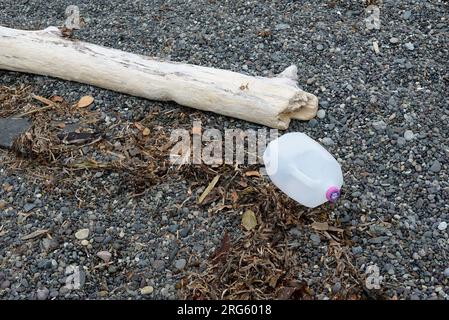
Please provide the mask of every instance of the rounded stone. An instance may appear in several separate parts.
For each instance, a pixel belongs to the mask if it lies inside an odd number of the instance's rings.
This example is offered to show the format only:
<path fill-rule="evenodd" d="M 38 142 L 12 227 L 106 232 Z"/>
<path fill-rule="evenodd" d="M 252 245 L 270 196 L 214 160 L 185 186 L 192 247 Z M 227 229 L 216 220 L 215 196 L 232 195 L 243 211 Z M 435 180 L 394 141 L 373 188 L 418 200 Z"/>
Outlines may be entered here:
<path fill-rule="evenodd" d="M 46 300 L 48 297 L 49 293 L 49 289 L 48 289 L 44 287 L 45 288 L 39 289 L 37 291 L 36 296 L 38 300 Z"/>
<path fill-rule="evenodd" d="M 140 289 L 140 293 L 143 295 L 148 295 L 153 293 L 154 289 L 152 286 L 146 286 Z"/>
<path fill-rule="evenodd" d="M 319 111 L 318 109 L 317 116 L 320 120 L 321 119 L 325 118 L 326 112 L 325 110 L 321 109 Z"/>
<path fill-rule="evenodd" d="M 410 141 L 413 140 L 414 136 L 414 135 L 413 131 L 409 130 L 406 130 L 404 133 L 404 137 L 406 141 Z"/>
<path fill-rule="evenodd" d="M 412 43 L 408 42 L 409 43 L 404 44 L 405 48 L 410 51 L 413 51 L 414 49 L 414 45 Z"/>
<path fill-rule="evenodd" d="M 330 146 L 334 145 L 334 141 L 330 138 L 328 137 L 326 137 L 322 139 L 322 143 L 326 146 Z"/>
<path fill-rule="evenodd" d="M 108 251 L 99 251 L 97 254 L 98 257 L 106 263 L 108 263 L 110 260 L 112 256 L 112 254 Z"/>
<path fill-rule="evenodd" d="M 443 231 L 447 229 L 447 224 L 444 220 L 443 222 L 440 222 L 438 226 L 438 230 Z"/>
<path fill-rule="evenodd" d="M 185 269 L 184 268 L 186 265 L 187 261 L 184 259 L 178 259 L 180 260 L 175 260 L 175 268 L 179 270 Z"/>
<path fill-rule="evenodd" d="M 87 229 L 82 229 L 78 230 L 75 234 L 75 237 L 79 240 L 83 240 L 88 238 L 89 234 L 89 229 L 85 228 Z"/>
<path fill-rule="evenodd" d="M 389 40 L 391 44 L 397 44 L 399 41 L 399 39 L 395 37 L 391 37 L 393 38 L 389 38 L 391 39 Z"/>

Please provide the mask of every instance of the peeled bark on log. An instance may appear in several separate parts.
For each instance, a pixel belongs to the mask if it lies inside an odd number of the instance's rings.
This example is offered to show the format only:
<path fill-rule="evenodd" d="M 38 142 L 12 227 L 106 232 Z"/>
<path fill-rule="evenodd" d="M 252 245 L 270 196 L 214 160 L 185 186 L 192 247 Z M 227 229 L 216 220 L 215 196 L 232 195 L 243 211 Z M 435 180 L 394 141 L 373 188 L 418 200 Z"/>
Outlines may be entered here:
<path fill-rule="evenodd" d="M 230 71 L 181 63 L 165 61 L 84 42 L 63 38 L 59 29 L 53 26 L 41 31 L 26 31 L 0 27 L 0 69 L 45 75 L 87 84 L 153 100 L 174 101 L 181 105 L 212 112 L 253 122 L 280 129 L 287 129 L 291 119 L 309 120 L 316 115 L 318 103 L 317 97 L 298 88 L 297 83 L 297 68 L 293 65 L 274 78 L 250 76 Z"/>

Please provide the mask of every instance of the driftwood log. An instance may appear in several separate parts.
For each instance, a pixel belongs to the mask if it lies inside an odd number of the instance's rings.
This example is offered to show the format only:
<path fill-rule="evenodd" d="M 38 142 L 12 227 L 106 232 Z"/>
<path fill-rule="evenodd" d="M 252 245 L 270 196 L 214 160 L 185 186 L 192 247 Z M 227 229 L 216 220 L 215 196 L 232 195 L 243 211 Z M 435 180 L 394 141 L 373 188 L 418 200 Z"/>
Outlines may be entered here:
<path fill-rule="evenodd" d="M 58 28 L 52 27 L 38 31 L 26 31 L 0 27 L 0 69 L 45 75 L 87 84 L 153 100 L 174 101 L 178 104 L 245 120 L 280 129 L 287 129 L 291 119 L 309 120 L 316 115 L 318 104 L 317 97 L 298 88 L 297 83 L 297 67 L 292 65 L 276 77 L 255 77 L 225 70 L 180 63 L 165 61 L 84 42 L 64 38 Z"/>

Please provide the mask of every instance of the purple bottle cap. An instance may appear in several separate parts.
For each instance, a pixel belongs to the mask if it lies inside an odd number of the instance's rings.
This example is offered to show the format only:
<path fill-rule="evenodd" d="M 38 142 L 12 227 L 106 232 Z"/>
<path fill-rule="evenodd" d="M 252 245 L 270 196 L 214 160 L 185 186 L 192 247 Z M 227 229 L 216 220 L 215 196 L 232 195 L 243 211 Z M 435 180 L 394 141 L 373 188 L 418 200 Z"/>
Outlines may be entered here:
<path fill-rule="evenodd" d="M 332 186 L 331 187 L 330 186 L 326 192 L 326 196 L 327 200 L 334 203 L 335 202 L 339 199 L 340 195 L 340 190 L 338 187 Z"/>

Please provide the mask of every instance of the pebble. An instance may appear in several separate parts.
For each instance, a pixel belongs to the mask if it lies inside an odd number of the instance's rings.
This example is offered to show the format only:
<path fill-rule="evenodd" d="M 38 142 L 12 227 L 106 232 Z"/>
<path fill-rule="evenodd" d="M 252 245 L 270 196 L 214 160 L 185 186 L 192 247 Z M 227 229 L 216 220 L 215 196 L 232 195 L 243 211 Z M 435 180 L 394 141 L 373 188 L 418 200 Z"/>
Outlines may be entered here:
<path fill-rule="evenodd" d="M 6 207 L 7 203 L 5 200 L 0 200 L 0 210 L 4 209 Z"/>
<path fill-rule="evenodd" d="M 317 116 L 320 120 L 321 119 L 325 118 L 326 114 L 326 111 L 322 109 L 320 109 L 319 111 L 318 109 Z"/>
<path fill-rule="evenodd" d="M 110 260 L 112 256 L 112 254 L 108 251 L 100 251 L 97 253 L 97 257 L 98 257 L 104 261 L 106 263 L 108 263 Z"/>
<path fill-rule="evenodd" d="M 109 292 L 105 290 L 101 290 L 103 291 L 99 291 L 97 294 L 98 296 L 103 298 L 108 296 Z"/>
<path fill-rule="evenodd" d="M 410 141 L 413 140 L 414 136 L 414 135 L 413 131 L 409 130 L 406 130 L 404 133 L 404 137 L 406 141 Z"/>
<path fill-rule="evenodd" d="M 78 230 L 75 234 L 75 237 L 79 240 L 83 240 L 88 238 L 89 234 L 89 229 L 82 229 Z"/>
<path fill-rule="evenodd" d="M 406 139 L 402 137 L 398 137 L 397 142 L 398 146 L 404 146 L 406 143 Z"/>
<path fill-rule="evenodd" d="M 410 19 L 412 14 L 412 12 L 408 10 L 406 10 L 403 14 L 403 18 L 406 20 Z"/>
<path fill-rule="evenodd" d="M 198 253 L 200 253 L 204 251 L 204 246 L 200 245 L 201 244 L 197 244 L 193 246 L 193 250 L 197 252 Z"/>
<path fill-rule="evenodd" d="M 0 289 L 4 289 L 9 288 L 10 284 L 10 281 L 8 280 L 4 280 L 0 285 Z"/>
<path fill-rule="evenodd" d="M 184 269 L 184 268 L 186 265 L 187 261 L 184 259 L 177 259 L 179 260 L 175 260 L 174 263 L 176 269 L 180 270 Z"/>
<path fill-rule="evenodd" d="M 311 128 L 313 128 L 317 126 L 318 125 L 318 121 L 317 120 L 313 118 L 314 119 L 309 120 L 308 123 Z"/>
<path fill-rule="evenodd" d="M 89 241 L 84 239 L 84 240 L 81 241 L 81 245 L 86 246 L 90 245 L 89 244 Z"/>
<path fill-rule="evenodd" d="M 153 293 L 154 289 L 152 286 L 146 286 L 140 289 L 140 293 L 143 295 L 148 295 Z"/>
<path fill-rule="evenodd" d="M 387 240 L 388 240 L 389 237 L 387 236 L 381 236 L 377 237 L 371 238 L 368 240 L 369 243 L 374 244 L 379 244 Z"/>
<path fill-rule="evenodd" d="M 153 268 L 157 271 L 159 272 L 163 270 L 164 270 L 165 266 L 165 262 L 162 260 L 155 260 L 152 264 Z"/>
<path fill-rule="evenodd" d="M 326 137 L 322 139 L 322 143 L 326 146 L 331 146 L 335 144 L 333 140 L 331 138 L 327 137 Z"/>
<path fill-rule="evenodd" d="M 170 225 L 168 228 L 169 232 L 170 232 L 174 234 L 175 234 L 178 229 L 178 225 Z"/>
<path fill-rule="evenodd" d="M 324 46 L 322 44 L 318 44 L 316 47 L 316 49 L 320 51 L 324 49 Z"/>
<path fill-rule="evenodd" d="M 404 45 L 407 50 L 413 51 L 414 49 L 414 45 L 412 43 L 409 42 L 405 44 Z"/>
<path fill-rule="evenodd" d="M 26 212 L 29 212 L 34 209 L 36 205 L 33 203 L 28 203 L 23 206 L 23 210 Z"/>
<path fill-rule="evenodd" d="M 36 295 L 38 300 L 46 300 L 48 298 L 49 292 L 49 288 L 48 290 L 45 286 L 44 288 L 40 289 L 37 290 L 37 294 Z"/>
<path fill-rule="evenodd" d="M 448 278 L 449 278 L 449 267 L 447 268 L 443 271 L 444 276 Z"/>
<path fill-rule="evenodd" d="M 393 38 L 389 38 L 391 39 L 389 40 L 391 44 L 397 44 L 399 41 L 399 39 L 395 37 L 391 37 Z"/>
<path fill-rule="evenodd" d="M 64 286 L 62 286 L 59 291 L 59 292 L 60 295 L 64 295 L 70 292 L 70 289 L 68 287 Z"/>
<path fill-rule="evenodd" d="M 315 245 L 319 245 L 321 241 L 320 236 L 316 234 L 311 234 L 310 239 L 313 243 Z"/>
<path fill-rule="evenodd" d="M 378 131 L 383 131 L 387 128 L 387 124 L 384 121 L 380 120 L 381 121 L 376 121 L 372 124 L 375 130 Z"/>
<path fill-rule="evenodd" d="M 377 41 L 374 41 L 372 45 L 373 45 L 373 49 L 376 54 L 379 54 L 380 53 L 379 46 Z"/>
<path fill-rule="evenodd" d="M 183 238 L 187 237 L 188 233 L 189 235 L 190 230 L 190 226 L 189 226 L 187 227 L 186 227 L 182 229 L 179 231 L 179 235 Z"/>
<path fill-rule="evenodd" d="M 306 81 L 307 84 L 310 85 L 316 82 L 316 80 L 313 76 L 312 78 L 308 78 Z"/>
<path fill-rule="evenodd" d="M 447 224 L 444 220 L 443 222 L 440 222 L 438 226 L 438 230 L 442 231 L 446 230 L 447 226 Z"/>
<path fill-rule="evenodd" d="M 353 254 L 357 255 L 362 253 L 363 252 L 363 248 L 359 246 L 355 247 L 353 247 L 352 250 Z"/>
<path fill-rule="evenodd" d="M 42 241 L 42 245 L 45 250 L 48 251 L 52 251 L 58 248 L 59 246 L 59 245 L 58 241 L 54 238 L 50 239 L 48 238 L 44 238 Z"/>
<path fill-rule="evenodd" d="M 50 295 L 49 293 L 50 298 L 56 298 L 59 294 L 60 293 L 56 290 L 54 290 L 50 291 Z"/>
<path fill-rule="evenodd" d="M 108 270 L 109 273 L 113 273 L 117 272 L 117 267 L 115 266 L 110 266 L 109 265 Z"/>
<path fill-rule="evenodd" d="M 333 285 L 332 290 L 332 291 L 334 294 L 339 292 L 341 289 L 341 283 L 339 282 L 337 282 Z"/>
<path fill-rule="evenodd" d="M 52 266 L 51 260 L 45 259 L 40 260 L 37 264 L 37 267 L 40 269 L 50 269 Z"/>
<path fill-rule="evenodd" d="M 290 25 L 288 24 L 283 23 L 275 25 L 274 29 L 278 31 L 283 30 L 289 29 L 290 27 Z"/>
<path fill-rule="evenodd" d="M 433 172 L 438 173 L 441 169 L 441 163 L 437 160 L 435 160 L 432 164 L 429 170 Z"/>

